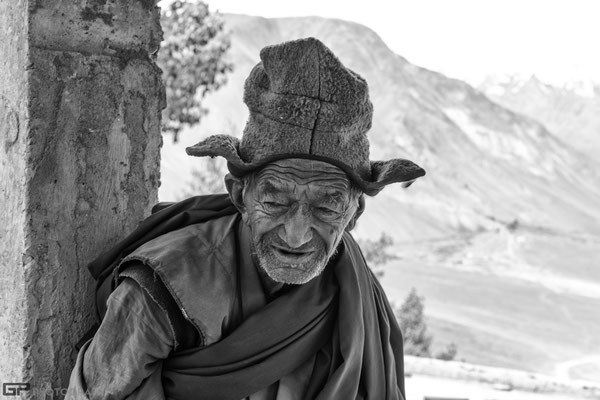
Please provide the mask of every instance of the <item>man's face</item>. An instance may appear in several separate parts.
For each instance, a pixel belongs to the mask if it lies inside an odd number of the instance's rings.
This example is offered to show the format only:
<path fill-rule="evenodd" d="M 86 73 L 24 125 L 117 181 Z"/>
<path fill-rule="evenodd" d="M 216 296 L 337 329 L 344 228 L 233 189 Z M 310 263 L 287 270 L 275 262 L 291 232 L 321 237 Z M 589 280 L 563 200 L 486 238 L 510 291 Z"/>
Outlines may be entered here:
<path fill-rule="evenodd" d="M 244 207 L 242 215 L 252 232 L 253 249 L 260 265 L 270 278 L 277 282 L 292 284 L 303 284 L 318 276 L 324 269 L 329 259 L 333 256 L 345 229 L 354 217 L 358 208 L 358 195 L 351 190 L 351 184 L 343 171 L 336 167 L 320 161 L 300 159 L 287 159 L 271 163 L 247 181 L 243 196 Z"/>

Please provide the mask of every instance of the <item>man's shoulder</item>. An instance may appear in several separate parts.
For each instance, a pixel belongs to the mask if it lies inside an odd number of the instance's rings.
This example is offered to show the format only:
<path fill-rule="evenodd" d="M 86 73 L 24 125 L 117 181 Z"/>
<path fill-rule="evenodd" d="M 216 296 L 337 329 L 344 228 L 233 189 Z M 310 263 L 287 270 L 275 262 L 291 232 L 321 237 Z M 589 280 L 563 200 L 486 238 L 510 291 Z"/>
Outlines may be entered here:
<path fill-rule="evenodd" d="M 141 246 L 123 260 L 119 267 L 119 276 L 133 264 L 141 263 L 151 268 L 154 274 L 158 275 L 168 291 L 180 308 L 185 316 L 201 332 L 205 345 L 220 338 L 224 320 L 229 320 L 235 306 L 236 296 L 236 261 L 237 226 L 241 218 L 237 214 L 222 217 L 201 223 L 190 225 L 155 238 Z"/>
<path fill-rule="evenodd" d="M 174 261 L 174 258 L 187 257 L 201 258 L 208 254 L 230 249 L 235 243 L 236 226 L 240 219 L 239 214 L 225 216 L 204 222 L 190 225 L 170 232 L 153 239 L 142 245 L 128 256 L 124 261 L 129 258 L 148 259 L 155 262 L 168 261 Z"/>

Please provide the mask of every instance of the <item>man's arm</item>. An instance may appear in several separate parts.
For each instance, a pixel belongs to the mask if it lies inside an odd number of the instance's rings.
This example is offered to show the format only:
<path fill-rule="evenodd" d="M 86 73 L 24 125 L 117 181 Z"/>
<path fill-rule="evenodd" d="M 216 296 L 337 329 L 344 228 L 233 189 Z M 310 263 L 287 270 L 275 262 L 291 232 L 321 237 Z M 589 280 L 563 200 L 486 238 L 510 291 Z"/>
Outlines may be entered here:
<path fill-rule="evenodd" d="M 108 299 L 106 314 L 99 329 L 88 346 L 84 348 L 82 372 L 74 371 L 71 378 L 69 391 L 75 391 L 78 381 L 87 387 L 81 388 L 91 400 L 100 399 L 125 399 L 144 385 L 154 384 L 155 398 L 164 398 L 159 379 L 145 379 L 156 374 L 156 370 L 161 368 L 161 360 L 165 359 L 174 348 L 175 340 L 166 314 L 133 279 L 125 278 Z M 147 392 L 150 388 L 144 388 L 143 392 Z"/>

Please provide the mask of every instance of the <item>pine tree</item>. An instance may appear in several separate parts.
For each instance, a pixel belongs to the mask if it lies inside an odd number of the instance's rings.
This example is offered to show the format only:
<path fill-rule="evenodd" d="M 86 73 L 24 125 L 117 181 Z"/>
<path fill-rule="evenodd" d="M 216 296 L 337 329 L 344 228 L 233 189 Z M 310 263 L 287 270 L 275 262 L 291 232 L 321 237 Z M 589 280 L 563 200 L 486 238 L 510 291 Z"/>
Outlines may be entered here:
<path fill-rule="evenodd" d="M 399 309 L 396 309 L 396 315 L 404 337 L 404 353 L 410 355 L 425 357 L 431 357 L 430 347 L 432 340 L 432 336 L 427 332 L 427 328 L 424 316 L 424 299 L 416 293 L 415 288 L 412 288 L 409 294 Z"/>

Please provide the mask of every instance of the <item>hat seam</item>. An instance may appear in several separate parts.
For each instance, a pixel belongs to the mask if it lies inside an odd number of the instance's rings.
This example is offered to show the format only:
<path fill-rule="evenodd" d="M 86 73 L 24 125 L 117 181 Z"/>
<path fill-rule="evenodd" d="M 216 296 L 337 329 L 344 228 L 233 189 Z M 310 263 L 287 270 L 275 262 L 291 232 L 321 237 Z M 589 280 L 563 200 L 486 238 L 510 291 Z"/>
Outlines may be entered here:
<path fill-rule="evenodd" d="M 316 129 L 319 119 L 322 107 L 321 101 L 319 99 L 318 103 L 318 107 L 311 132 L 311 136 L 309 148 L 309 154 L 314 154 L 313 150 L 314 140 Z M 321 56 L 319 51 L 317 49 L 317 53 L 318 79 L 318 86 L 317 93 L 320 99 L 321 95 Z"/>
<path fill-rule="evenodd" d="M 362 105 L 364 102 L 359 101 L 355 102 L 338 102 L 326 100 L 319 97 L 316 97 L 302 94 L 284 93 L 277 92 L 269 89 L 268 91 L 274 94 L 281 96 L 289 96 L 296 97 L 307 98 L 319 101 L 327 104 L 338 105 L 348 106 L 349 105 Z"/>

